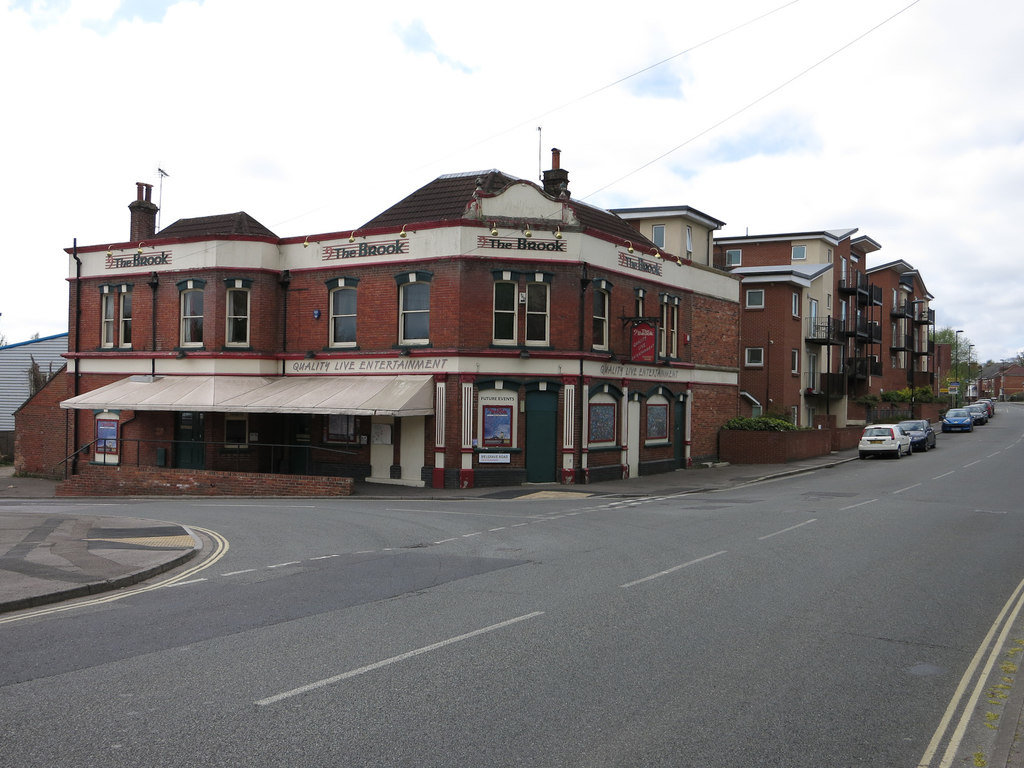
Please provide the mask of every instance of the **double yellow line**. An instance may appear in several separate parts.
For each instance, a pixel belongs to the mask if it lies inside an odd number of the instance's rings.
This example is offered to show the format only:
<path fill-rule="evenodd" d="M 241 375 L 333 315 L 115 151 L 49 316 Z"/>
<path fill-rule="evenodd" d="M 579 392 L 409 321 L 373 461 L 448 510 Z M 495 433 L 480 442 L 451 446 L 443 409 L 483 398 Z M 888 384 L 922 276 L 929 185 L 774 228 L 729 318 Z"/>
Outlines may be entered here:
<path fill-rule="evenodd" d="M 154 590 L 171 586 L 186 580 L 205 569 L 217 563 L 227 552 L 230 546 L 228 540 L 215 531 L 195 526 L 187 526 L 188 530 L 201 532 L 213 542 L 214 547 L 209 556 L 201 562 L 165 580 L 139 587 L 119 590 L 100 597 L 57 605 L 8 617 L 0 618 L 0 624 L 4 624 L 63 612 L 88 606 L 92 606 L 111 602 Z"/>
<path fill-rule="evenodd" d="M 916 768 L 948 768 L 952 766 L 978 702 L 986 686 L 997 660 L 1006 644 L 1008 636 L 1024 605 L 1024 580 L 1022 580 L 1008 599 L 986 635 L 965 672 L 924 754 Z M 972 680 L 976 681 L 939 763 L 933 763 L 941 743 L 952 725 L 955 714 L 968 691 Z M 975 680 L 975 675 L 987 651 L 988 657 Z M 1024 681 L 1016 681 L 1017 685 L 1024 685 Z"/>

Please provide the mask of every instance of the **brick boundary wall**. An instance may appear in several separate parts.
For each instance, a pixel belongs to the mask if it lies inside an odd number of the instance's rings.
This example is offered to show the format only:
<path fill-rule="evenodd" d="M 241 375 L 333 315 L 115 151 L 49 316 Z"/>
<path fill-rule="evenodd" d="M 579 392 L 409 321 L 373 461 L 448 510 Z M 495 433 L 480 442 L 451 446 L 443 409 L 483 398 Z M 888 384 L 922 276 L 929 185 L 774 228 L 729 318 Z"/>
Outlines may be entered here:
<path fill-rule="evenodd" d="M 816 429 L 781 432 L 736 430 L 720 430 L 719 435 L 719 460 L 736 464 L 772 464 L 831 454 L 832 447 L 832 429 Z"/>
<path fill-rule="evenodd" d="M 187 469 L 165 469 L 153 467 L 87 465 L 76 475 L 59 484 L 56 490 L 56 496 L 242 496 L 269 497 L 321 497 L 350 496 L 353 491 L 353 479 L 347 477 L 245 473 Z"/>

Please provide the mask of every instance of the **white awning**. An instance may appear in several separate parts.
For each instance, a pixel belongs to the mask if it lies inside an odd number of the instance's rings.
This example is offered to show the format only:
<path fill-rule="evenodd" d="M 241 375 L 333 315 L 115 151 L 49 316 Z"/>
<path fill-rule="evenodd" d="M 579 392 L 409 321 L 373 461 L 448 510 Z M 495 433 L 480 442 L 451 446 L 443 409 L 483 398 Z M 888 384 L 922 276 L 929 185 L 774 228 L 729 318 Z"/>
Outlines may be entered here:
<path fill-rule="evenodd" d="M 133 376 L 61 402 L 61 407 L 66 409 L 225 412 L 416 416 L 434 414 L 433 376 L 341 376 L 246 377 L 234 376 Z"/>

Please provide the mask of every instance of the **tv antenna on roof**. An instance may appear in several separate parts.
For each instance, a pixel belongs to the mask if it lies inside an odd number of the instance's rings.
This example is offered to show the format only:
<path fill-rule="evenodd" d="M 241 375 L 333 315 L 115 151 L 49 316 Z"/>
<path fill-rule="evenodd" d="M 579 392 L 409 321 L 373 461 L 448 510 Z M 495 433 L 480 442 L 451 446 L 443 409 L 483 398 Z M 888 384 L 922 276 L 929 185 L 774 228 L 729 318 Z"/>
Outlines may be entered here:
<path fill-rule="evenodd" d="M 157 169 L 159 177 L 157 221 L 157 231 L 160 231 L 160 218 L 162 211 L 162 189 L 164 177 L 168 177 L 170 175 L 166 171 L 159 167 Z"/>

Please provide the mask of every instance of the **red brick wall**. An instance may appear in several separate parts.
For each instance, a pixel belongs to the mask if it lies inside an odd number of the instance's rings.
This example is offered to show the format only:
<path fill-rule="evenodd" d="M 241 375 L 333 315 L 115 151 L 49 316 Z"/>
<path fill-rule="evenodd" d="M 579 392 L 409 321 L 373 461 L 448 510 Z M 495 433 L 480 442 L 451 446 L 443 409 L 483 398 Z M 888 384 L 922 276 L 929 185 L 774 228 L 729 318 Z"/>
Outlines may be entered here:
<path fill-rule="evenodd" d="M 70 378 L 64 371 L 60 371 L 33 397 L 26 402 L 15 414 L 15 470 L 19 473 L 57 479 L 64 476 L 64 466 L 61 462 L 73 451 L 70 420 L 74 417 L 73 412 L 65 411 L 59 407 L 60 401 L 67 398 Z"/>
<path fill-rule="evenodd" d="M 738 394 L 736 388 L 729 386 L 697 385 L 691 390 L 692 403 L 691 412 L 691 458 L 694 462 L 715 459 L 719 453 L 718 438 L 719 430 L 724 423 L 738 414 Z"/>
<path fill-rule="evenodd" d="M 739 464 L 763 464 L 784 463 L 795 460 L 818 456 L 829 455 L 832 449 L 832 439 L 831 430 L 802 430 L 787 432 L 767 432 L 736 430 L 722 430 L 719 434 L 719 457 L 721 461 Z"/>
<path fill-rule="evenodd" d="M 262 497 L 291 496 L 324 497 L 351 495 L 353 486 L 352 478 L 340 477 L 223 472 L 206 470 L 166 469 L 146 467 L 84 465 L 79 473 L 57 486 L 57 496 L 257 496 Z"/>

